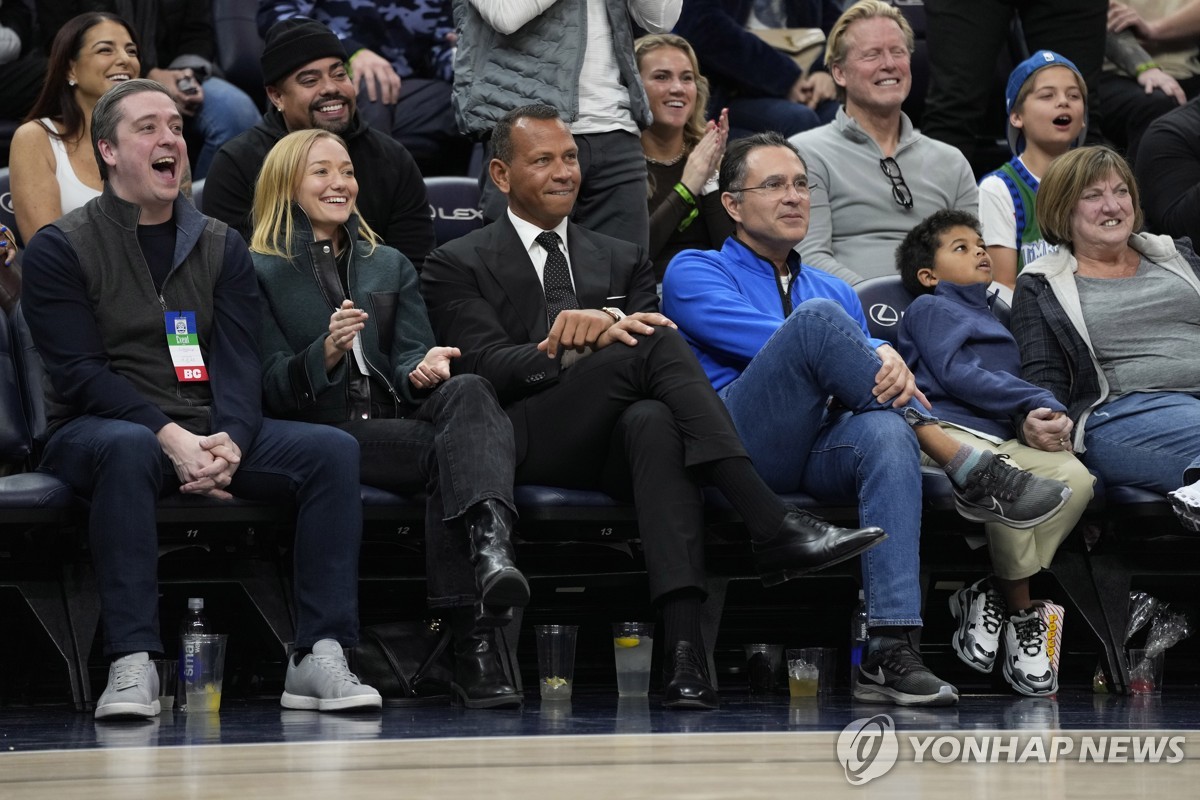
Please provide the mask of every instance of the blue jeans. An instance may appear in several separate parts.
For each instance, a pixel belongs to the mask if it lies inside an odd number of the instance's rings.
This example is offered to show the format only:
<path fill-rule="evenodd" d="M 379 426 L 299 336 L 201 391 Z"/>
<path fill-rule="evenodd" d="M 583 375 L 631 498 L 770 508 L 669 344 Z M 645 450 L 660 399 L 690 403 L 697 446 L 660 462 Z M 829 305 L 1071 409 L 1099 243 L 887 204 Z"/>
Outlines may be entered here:
<path fill-rule="evenodd" d="M 1086 421 L 1083 462 L 1109 486 L 1123 485 L 1140 487 L 1165 494 L 1186 484 L 1200 480 L 1200 398 L 1179 392 L 1133 393 L 1096 408 Z"/>
<path fill-rule="evenodd" d="M 194 119 L 196 126 L 203 136 L 203 145 L 192 172 L 193 181 L 205 178 L 214 156 L 223 144 L 256 124 L 261 118 L 261 113 L 249 96 L 234 85 L 217 77 L 211 77 L 203 82 L 204 99 Z"/>
<path fill-rule="evenodd" d="M 871 392 L 882 362 L 858 325 L 835 300 L 815 299 L 800 304 L 751 361 L 743 373 L 720 392 L 746 448 L 763 479 L 777 492 L 805 491 L 826 502 L 857 498 L 861 525 L 882 527 L 889 538 L 863 555 L 862 567 L 870 626 L 920 626 L 919 545 L 922 493 L 918 444 L 909 421 L 932 419 L 915 400 L 899 409 L 877 403 Z M 831 395 L 849 410 L 829 411 L 827 402 Z"/>
<path fill-rule="evenodd" d="M 156 503 L 159 497 L 178 490 L 179 482 L 154 433 L 138 423 L 83 415 L 68 422 L 54 432 L 46 446 L 41 468 L 58 476 L 80 496 L 90 500 L 89 542 L 98 580 L 107 654 L 142 651 L 163 652 L 158 615 Z M 362 518 L 359 477 L 359 446 L 352 436 L 330 426 L 264 419 L 258 435 L 246 452 L 228 490 L 237 497 L 268 502 L 296 502 L 297 512 L 294 551 L 294 576 L 297 622 L 296 647 L 307 647 L 328 637 L 350 647 L 358 641 L 357 580 Z"/>

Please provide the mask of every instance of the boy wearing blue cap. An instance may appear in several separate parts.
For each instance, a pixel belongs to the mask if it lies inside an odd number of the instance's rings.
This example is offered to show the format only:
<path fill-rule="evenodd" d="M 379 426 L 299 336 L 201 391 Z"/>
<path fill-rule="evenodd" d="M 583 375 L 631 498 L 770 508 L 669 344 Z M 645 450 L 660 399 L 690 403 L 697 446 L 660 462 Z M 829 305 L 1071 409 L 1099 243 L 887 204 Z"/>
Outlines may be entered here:
<path fill-rule="evenodd" d="M 980 181 L 980 216 L 985 240 L 992 262 L 994 281 L 1013 290 L 1018 273 L 1024 265 L 1055 249 L 1043 239 L 1036 220 L 1035 201 L 1040 179 L 1055 158 L 1083 142 L 1087 116 L 1087 89 L 1081 73 L 1071 61 L 1053 51 L 1041 50 L 1019 64 L 1010 75 L 1006 88 L 1007 136 L 1013 159 Z"/>

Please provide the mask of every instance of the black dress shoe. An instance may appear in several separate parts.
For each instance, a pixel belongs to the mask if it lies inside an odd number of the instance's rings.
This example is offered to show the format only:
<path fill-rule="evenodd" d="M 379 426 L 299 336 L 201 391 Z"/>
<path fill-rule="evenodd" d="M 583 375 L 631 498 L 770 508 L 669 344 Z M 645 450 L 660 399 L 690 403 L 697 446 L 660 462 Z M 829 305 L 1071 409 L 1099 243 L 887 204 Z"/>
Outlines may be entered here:
<path fill-rule="evenodd" d="M 680 641 L 675 644 L 673 652 L 668 653 L 668 662 L 665 674 L 665 685 L 663 706 L 667 708 L 685 708 L 709 710 L 717 709 L 719 705 L 718 695 L 709 678 L 707 660 L 704 653 L 700 652 L 696 646 L 686 641 Z"/>
<path fill-rule="evenodd" d="M 513 524 L 513 512 L 500 501 L 489 499 L 480 502 L 467 509 L 464 519 L 469 535 L 471 559 L 475 572 L 477 589 L 483 605 L 501 609 L 514 606 L 523 607 L 528 603 L 530 595 L 529 583 L 516 567 L 511 538 Z"/>
<path fill-rule="evenodd" d="M 887 536 L 882 529 L 875 527 L 852 529 L 838 527 L 804 510 L 790 507 L 778 532 L 769 541 L 752 543 L 756 567 L 765 585 L 772 586 L 859 555 L 884 540 Z"/>

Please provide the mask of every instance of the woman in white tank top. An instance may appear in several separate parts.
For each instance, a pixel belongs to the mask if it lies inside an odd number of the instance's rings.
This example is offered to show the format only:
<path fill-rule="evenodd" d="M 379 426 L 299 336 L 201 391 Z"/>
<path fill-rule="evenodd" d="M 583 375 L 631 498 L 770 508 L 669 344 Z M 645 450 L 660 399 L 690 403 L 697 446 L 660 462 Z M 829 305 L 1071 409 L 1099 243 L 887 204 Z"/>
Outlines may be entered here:
<path fill-rule="evenodd" d="M 11 193 L 19 231 L 25 242 L 39 229 L 100 194 L 103 184 L 91 143 L 91 113 L 100 96 L 118 82 L 140 76 L 137 44 L 133 32 L 123 20 L 110 14 L 92 12 L 75 17 L 59 30 L 51 49 L 46 82 L 25 123 L 14 134 L 10 156 Z"/>

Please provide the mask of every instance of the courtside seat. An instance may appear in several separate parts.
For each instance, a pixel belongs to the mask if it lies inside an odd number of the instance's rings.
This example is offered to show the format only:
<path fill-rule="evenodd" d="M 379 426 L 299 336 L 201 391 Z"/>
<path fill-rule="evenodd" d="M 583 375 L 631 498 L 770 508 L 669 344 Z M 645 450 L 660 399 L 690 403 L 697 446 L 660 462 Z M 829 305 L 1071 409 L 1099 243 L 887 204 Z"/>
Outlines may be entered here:
<path fill-rule="evenodd" d="M 65 666 L 73 700 L 77 708 L 83 708 L 85 672 L 80 669 L 64 587 L 59 557 L 67 542 L 65 530 L 71 521 L 72 493 L 64 483 L 47 474 L 23 472 L 30 464 L 32 441 L 25 413 L 15 347 L 7 315 L 0 309 L 0 470 L 16 473 L 0 477 L 0 585 L 15 590 L 40 624 Z"/>

